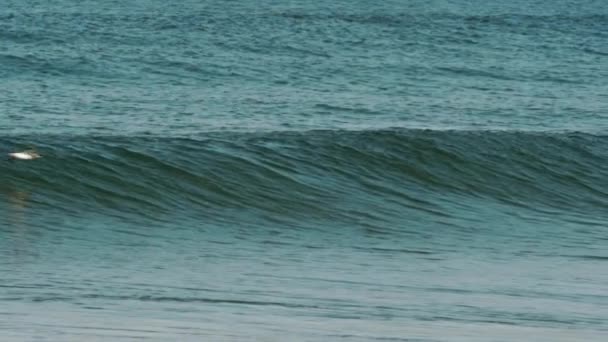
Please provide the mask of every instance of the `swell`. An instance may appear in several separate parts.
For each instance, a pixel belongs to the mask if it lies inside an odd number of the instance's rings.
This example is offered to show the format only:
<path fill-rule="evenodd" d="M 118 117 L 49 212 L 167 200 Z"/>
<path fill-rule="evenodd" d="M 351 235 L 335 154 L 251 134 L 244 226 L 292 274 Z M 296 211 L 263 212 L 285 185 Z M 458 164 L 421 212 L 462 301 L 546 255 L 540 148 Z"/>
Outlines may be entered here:
<path fill-rule="evenodd" d="M 442 29 L 464 24 L 471 28 L 482 26 L 486 29 L 503 29 L 507 28 L 526 29 L 554 29 L 559 28 L 565 30 L 592 29 L 598 34 L 603 35 L 603 28 L 608 22 L 608 14 L 558 14 L 548 15 L 508 13 L 485 15 L 465 15 L 445 12 L 421 13 L 396 9 L 381 9 L 361 11 L 327 11 L 319 12 L 312 10 L 272 10 L 251 12 L 244 9 L 229 12 L 208 10 L 175 10 L 159 9 L 126 14 L 122 13 L 92 13 L 82 12 L 66 13 L 60 12 L 14 13 L 0 17 L 0 40 L 28 43 L 38 42 L 45 44 L 67 43 L 74 39 L 111 40 L 126 43 L 136 43 L 133 39 L 143 40 L 147 43 L 153 43 L 160 38 L 149 33 L 172 32 L 182 33 L 193 32 L 215 32 L 219 29 L 228 29 L 228 33 L 245 28 L 257 27 L 261 30 L 270 29 L 285 30 L 284 24 L 296 25 L 296 30 L 302 24 L 324 27 L 328 25 L 337 28 L 347 25 L 363 25 L 401 28 Z"/>
<path fill-rule="evenodd" d="M 10 202 L 15 194 L 27 194 L 33 204 L 66 211 L 91 210 L 146 215 L 173 212 L 186 212 L 197 217 L 218 217 L 218 213 L 253 213 L 269 219 L 287 219 L 374 220 L 379 222 L 408 214 L 450 217 L 450 206 L 481 200 L 548 212 L 564 211 L 603 216 L 608 206 L 608 137 L 578 133 L 543 133 L 472 131 L 381 130 L 377 131 L 330 131 L 251 133 L 215 133 L 204 137 L 182 138 L 134 137 L 30 136 L 0 138 L 1 147 L 6 151 L 36 145 L 44 157 L 36 162 L 0 162 L 0 190 Z"/>
<path fill-rule="evenodd" d="M 414 13 L 402 10 L 336 11 L 284 10 L 250 11 L 233 9 L 226 13 L 214 9 L 194 10 L 157 8 L 134 13 L 124 13 L 115 10 L 99 13 L 76 12 L 62 13 L 47 11 L 31 13 L 12 13 L 0 18 L 0 42 L 12 47 L 0 56 L 0 61 L 7 66 L 0 75 L 17 76 L 28 74 L 51 76 L 88 76 L 104 79 L 141 79 L 143 74 L 187 77 L 197 80 L 207 80 L 212 77 L 243 76 L 239 68 L 226 68 L 224 55 L 242 54 L 239 64 L 252 64 L 244 70 L 258 69 L 260 65 L 245 61 L 258 61 L 259 57 L 272 58 L 274 64 L 282 65 L 281 58 L 317 58 L 322 61 L 326 59 L 356 56 L 362 59 L 379 60 L 375 51 L 401 56 L 404 51 L 422 51 L 425 57 L 434 56 L 437 48 L 460 52 L 462 56 L 491 53 L 497 49 L 514 58 L 525 58 L 521 55 L 515 55 L 514 51 L 525 51 L 545 54 L 552 59 L 574 56 L 580 58 L 605 54 L 603 41 L 608 15 L 531 15 L 509 14 L 485 15 L 461 15 L 446 13 Z M 524 75 L 499 74 L 468 67 L 454 72 L 505 80 L 524 77 Z M 445 52 L 441 52 L 438 61 L 445 61 Z"/>
<path fill-rule="evenodd" d="M 601 27 L 608 22 L 608 14 L 566 14 L 542 15 L 510 13 L 484 15 L 467 15 L 443 12 L 429 13 L 418 13 L 404 12 L 397 10 L 388 10 L 377 12 L 349 13 L 316 13 L 292 11 L 287 11 L 276 15 L 297 23 L 309 22 L 317 24 L 321 22 L 379 26 L 400 29 L 414 28 L 435 30 L 440 31 L 444 29 L 462 28 L 486 30 L 515 30 L 523 33 L 528 30 L 526 34 L 534 34 L 539 32 L 530 32 L 529 30 L 559 30 L 565 33 L 584 30 L 595 34 L 602 35 Z"/>
<path fill-rule="evenodd" d="M 608 22 L 608 14 L 567 14 L 543 15 L 508 13 L 485 15 L 465 15 L 445 12 L 421 13 L 396 9 L 381 9 L 361 11 L 344 11 L 340 10 L 319 12 L 311 10 L 274 10 L 260 11 L 234 10 L 227 12 L 216 10 L 181 10 L 160 8 L 138 13 L 91 13 L 83 12 L 65 13 L 44 11 L 35 13 L 13 13 L 0 18 L 0 41 L 23 44 L 39 44 L 43 46 L 82 43 L 108 43 L 128 46 L 157 45 L 173 44 L 173 48 L 182 44 L 178 37 L 186 38 L 192 35 L 211 35 L 208 42 L 217 42 L 215 35 L 224 34 L 233 39 L 235 35 L 256 36 L 277 39 L 287 33 L 300 35 L 304 32 L 329 38 L 335 35 L 359 35 L 358 27 L 367 27 L 373 35 L 373 27 L 386 27 L 399 31 L 416 32 L 440 36 L 445 33 L 453 33 L 452 39 L 464 34 L 508 31 L 521 33 L 525 35 L 536 35 L 542 32 L 559 31 L 560 35 L 571 33 L 605 37 L 604 28 Z"/>

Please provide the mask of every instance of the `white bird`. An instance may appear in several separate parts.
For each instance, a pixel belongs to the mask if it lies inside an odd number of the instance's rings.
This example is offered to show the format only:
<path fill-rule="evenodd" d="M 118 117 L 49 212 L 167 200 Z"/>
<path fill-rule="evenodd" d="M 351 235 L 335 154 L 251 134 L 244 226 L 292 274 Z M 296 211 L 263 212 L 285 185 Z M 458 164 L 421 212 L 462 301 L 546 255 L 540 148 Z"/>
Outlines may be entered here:
<path fill-rule="evenodd" d="M 37 159 L 41 157 L 36 151 L 30 150 L 26 150 L 28 151 L 9 153 L 9 157 L 12 159 L 26 160 L 30 160 Z"/>

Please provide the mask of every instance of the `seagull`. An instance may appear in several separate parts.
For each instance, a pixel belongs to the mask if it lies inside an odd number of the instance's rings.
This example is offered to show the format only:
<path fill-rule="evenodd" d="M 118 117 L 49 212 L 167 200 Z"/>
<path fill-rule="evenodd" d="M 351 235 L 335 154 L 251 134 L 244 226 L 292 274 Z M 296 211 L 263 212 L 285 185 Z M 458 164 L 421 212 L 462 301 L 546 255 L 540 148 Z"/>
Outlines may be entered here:
<path fill-rule="evenodd" d="M 36 151 L 32 150 L 28 150 L 26 151 L 9 153 L 9 157 L 10 159 L 19 160 L 31 160 L 41 158 L 41 157 Z"/>

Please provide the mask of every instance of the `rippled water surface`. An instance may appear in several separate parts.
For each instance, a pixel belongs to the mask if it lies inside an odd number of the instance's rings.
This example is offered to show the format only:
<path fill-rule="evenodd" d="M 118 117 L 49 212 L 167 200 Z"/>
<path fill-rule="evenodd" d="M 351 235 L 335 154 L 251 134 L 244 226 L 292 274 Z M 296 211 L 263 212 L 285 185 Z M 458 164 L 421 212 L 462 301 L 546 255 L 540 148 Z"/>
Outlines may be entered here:
<path fill-rule="evenodd" d="M 0 160 L 0 340 L 7 341 L 527 341 L 603 341 L 608 334 L 608 30 L 608 8 L 604 1 L 458 1 L 246 1 L 56 1 L 4 1 L 0 14 L 0 149 L 3 153 L 35 147 L 44 157 L 30 162 Z"/>

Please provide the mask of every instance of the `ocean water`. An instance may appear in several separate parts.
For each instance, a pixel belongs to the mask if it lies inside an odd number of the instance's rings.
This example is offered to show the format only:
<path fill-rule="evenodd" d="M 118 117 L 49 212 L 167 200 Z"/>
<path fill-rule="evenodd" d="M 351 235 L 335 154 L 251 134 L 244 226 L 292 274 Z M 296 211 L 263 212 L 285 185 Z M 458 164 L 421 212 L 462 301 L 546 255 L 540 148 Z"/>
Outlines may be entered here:
<path fill-rule="evenodd" d="M 25 162 L 0 160 L 0 341 L 605 341 L 608 331 L 608 7 L 606 1 L 522 0 L 509 1 L 250 1 L 69 1 L 3 0 L 0 6 L 0 152 L 37 148 L 44 158 Z"/>

